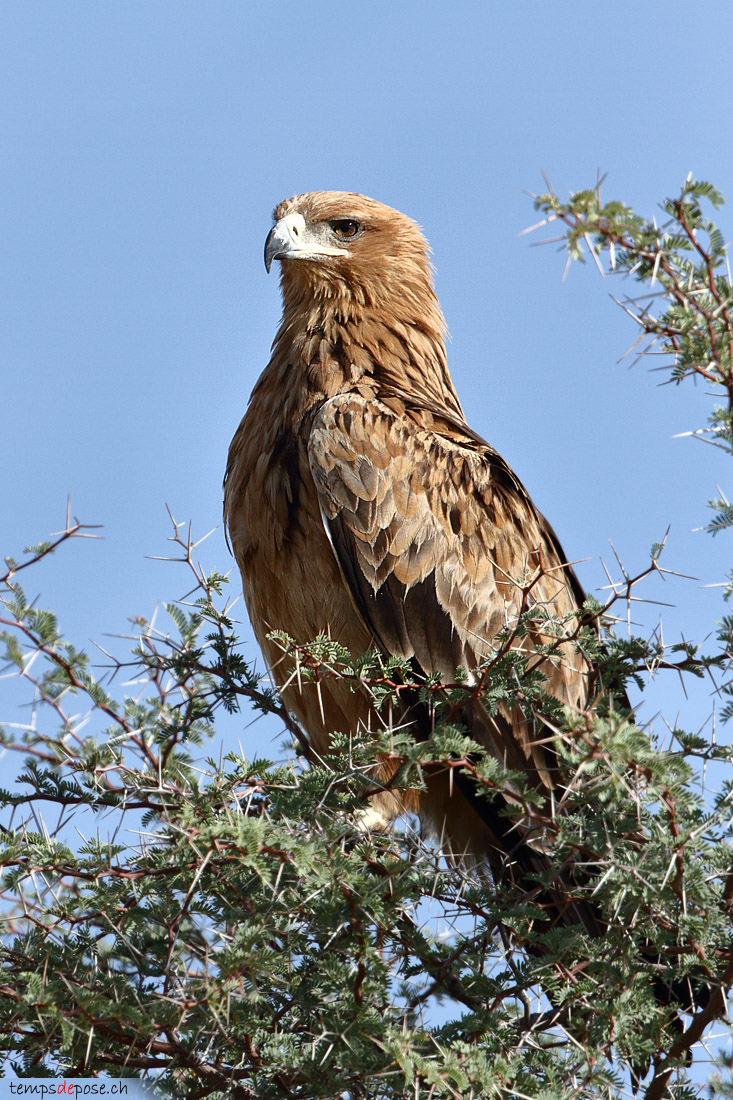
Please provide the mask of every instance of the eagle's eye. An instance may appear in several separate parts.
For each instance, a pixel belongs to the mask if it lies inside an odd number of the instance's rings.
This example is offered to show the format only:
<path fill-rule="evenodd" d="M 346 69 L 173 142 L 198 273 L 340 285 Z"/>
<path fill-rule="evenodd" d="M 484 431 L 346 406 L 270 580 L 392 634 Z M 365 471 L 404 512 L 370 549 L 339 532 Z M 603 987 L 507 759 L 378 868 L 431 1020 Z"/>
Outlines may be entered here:
<path fill-rule="evenodd" d="M 339 236 L 345 238 L 354 238 L 360 229 L 360 225 L 357 220 L 345 218 L 343 219 L 335 219 L 329 222 L 331 227 Z"/>

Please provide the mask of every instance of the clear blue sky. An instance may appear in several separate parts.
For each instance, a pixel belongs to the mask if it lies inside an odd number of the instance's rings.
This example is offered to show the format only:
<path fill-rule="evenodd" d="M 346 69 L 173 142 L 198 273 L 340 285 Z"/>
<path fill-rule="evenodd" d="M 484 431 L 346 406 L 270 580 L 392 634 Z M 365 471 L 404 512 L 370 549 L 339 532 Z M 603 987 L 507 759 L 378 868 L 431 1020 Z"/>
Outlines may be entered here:
<path fill-rule="evenodd" d="M 698 532 L 717 481 L 730 491 L 730 471 L 721 452 L 671 435 L 703 424 L 710 399 L 700 390 L 657 389 L 659 377 L 616 362 L 636 335 L 593 269 L 574 269 L 562 284 L 563 258 L 516 235 L 536 218 L 524 191 L 542 189 L 542 169 L 561 193 L 593 184 L 598 168 L 609 173 L 605 191 L 648 213 L 692 171 L 733 195 L 730 78 L 733 8 L 723 0 L 692 9 L 679 0 L 493 3 L 370 0 L 370 4 L 165 0 L 4 0 L 0 7 L 0 179 L 2 396 L 0 549 L 13 554 L 62 525 L 67 492 L 80 519 L 104 525 L 104 542 L 72 544 L 26 579 L 30 592 L 56 608 L 76 645 L 125 629 L 128 615 L 153 613 L 156 601 L 182 595 L 189 583 L 175 568 L 145 558 L 167 553 L 166 503 L 200 535 L 221 522 L 221 484 L 228 444 L 266 359 L 279 317 L 278 279 L 263 272 L 262 248 L 273 206 L 286 195 L 317 188 L 358 190 L 406 211 L 424 227 L 434 251 L 438 290 L 452 335 L 450 365 L 470 423 L 507 457 L 556 528 L 571 559 L 590 558 L 580 571 L 588 589 L 605 583 L 599 556 L 609 559 L 611 539 L 631 571 L 645 567 L 649 547 L 672 524 L 666 564 L 707 584 L 723 579 L 729 548 Z M 666 636 L 705 633 L 721 610 L 720 592 L 691 583 L 654 584 L 648 595 L 678 604 L 666 617 Z M 201 549 L 206 566 L 227 569 L 231 563 L 221 529 Z M 249 730 L 246 748 L 273 751 Z M 654 607 L 639 612 L 648 627 L 658 616 Z M 685 705 L 669 686 L 669 707 Z M 722 218 L 729 237 L 733 220 L 729 209 Z M 246 653 L 256 652 L 246 626 Z"/>

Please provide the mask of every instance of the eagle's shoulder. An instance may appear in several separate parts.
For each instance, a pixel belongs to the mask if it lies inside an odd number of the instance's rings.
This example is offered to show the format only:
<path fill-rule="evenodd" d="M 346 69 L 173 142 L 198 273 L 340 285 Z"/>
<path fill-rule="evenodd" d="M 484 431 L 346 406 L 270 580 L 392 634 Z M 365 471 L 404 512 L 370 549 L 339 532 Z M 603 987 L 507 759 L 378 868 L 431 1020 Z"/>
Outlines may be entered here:
<path fill-rule="evenodd" d="M 562 554 L 555 536 L 511 467 L 485 440 L 449 410 L 414 399 L 395 390 L 377 395 L 371 389 L 355 390 L 328 399 L 316 411 L 310 423 L 307 444 L 311 472 L 332 514 L 345 509 L 353 511 L 370 504 L 368 519 L 364 510 L 364 532 L 375 522 L 403 521 L 419 518 L 431 528 L 438 527 L 447 541 L 478 537 L 489 551 L 502 531 L 515 530 L 526 546 L 535 549 L 552 543 L 553 557 Z"/>

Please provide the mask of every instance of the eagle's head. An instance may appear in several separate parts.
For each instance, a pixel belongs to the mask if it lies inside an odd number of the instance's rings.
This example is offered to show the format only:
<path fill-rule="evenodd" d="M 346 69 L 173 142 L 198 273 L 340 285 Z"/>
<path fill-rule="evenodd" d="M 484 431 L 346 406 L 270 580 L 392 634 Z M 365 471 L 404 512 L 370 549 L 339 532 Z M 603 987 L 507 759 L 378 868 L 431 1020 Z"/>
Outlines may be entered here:
<path fill-rule="evenodd" d="M 434 298 L 427 243 L 415 221 L 396 210 L 358 193 L 317 191 L 295 196 L 280 203 L 274 211 L 275 223 L 266 240 L 264 258 L 268 273 L 274 260 L 281 260 L 283 292 L 316 298 L 338 298 L 347 296 L 365 305 L 375 304 L 407 298 L 432 303 Z"/>

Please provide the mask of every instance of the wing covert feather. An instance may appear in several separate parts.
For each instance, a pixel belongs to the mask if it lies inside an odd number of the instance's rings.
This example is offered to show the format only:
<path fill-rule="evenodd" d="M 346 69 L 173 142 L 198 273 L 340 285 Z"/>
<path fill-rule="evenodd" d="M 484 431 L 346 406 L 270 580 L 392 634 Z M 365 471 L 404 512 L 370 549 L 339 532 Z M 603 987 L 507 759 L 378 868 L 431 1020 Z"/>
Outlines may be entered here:
<path fill-rule="evenodd" d="M 543 574 L 529 595 L 532 602 L 544 604 L 557 617 L 577 608 L 580 589 L 550 527 L 533 505 L 518 479 L 493 450 L 456 424 L 430 418 L 430 427 L 352 392 L 327 400 L 315 416 L 308 441 L 309 460 L 328 534 L 353 601 L 383 652 L 414 659 L 422 670 L 452 677 L 458 664 L 470 670 L 491 653 L 497 632 L 518 618 L 523 590 L 517 579 L 534 574 L 541 563 Z M 543 670 L 555 695 L 572 705 L 579 705 L 586 695 L 582 665 L 576 655 L 563 654 L 556 662 L 544 661 Z M 522 764 L 532 757 L 541 773 L 545 770 L 542 759 L 527 742 L 516 715 L 511 716 L 512 738 L 522 743 Z M 506 728 L 486 746 L 507 759 Z M 536 634 L 525 642 L 531 649 L 550 638 Z"/>

